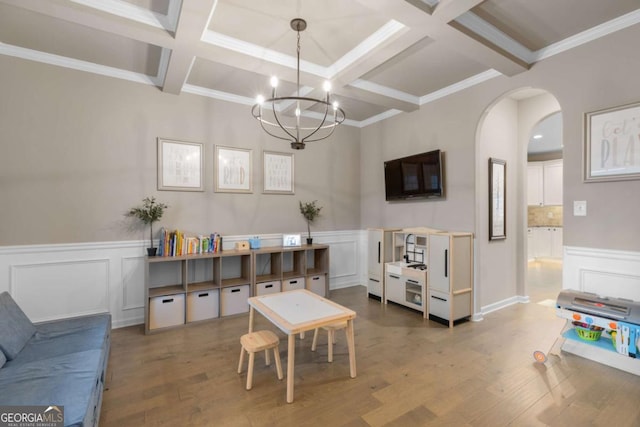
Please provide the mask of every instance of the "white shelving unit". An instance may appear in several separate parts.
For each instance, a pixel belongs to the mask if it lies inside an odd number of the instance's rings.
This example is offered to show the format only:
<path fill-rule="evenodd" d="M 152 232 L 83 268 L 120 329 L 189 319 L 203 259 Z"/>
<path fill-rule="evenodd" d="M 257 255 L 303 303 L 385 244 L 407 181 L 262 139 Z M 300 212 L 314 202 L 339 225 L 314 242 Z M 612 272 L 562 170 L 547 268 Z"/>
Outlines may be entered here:
<path fill-rule="evenodd" d="M 145 334 L 183 326 L 196 322 L 248 312 L 247 298 L 253 295 L 286 290 L 293 285 L 297 288 L 305 288 L 325 297 L 329 295 L 329 247 L 325 245 L 307 245 L 294 248 L 272 247 L 246 251 L 230 250 L 213 253 L 168 257 L 147 257 L 145 264 Z"/>

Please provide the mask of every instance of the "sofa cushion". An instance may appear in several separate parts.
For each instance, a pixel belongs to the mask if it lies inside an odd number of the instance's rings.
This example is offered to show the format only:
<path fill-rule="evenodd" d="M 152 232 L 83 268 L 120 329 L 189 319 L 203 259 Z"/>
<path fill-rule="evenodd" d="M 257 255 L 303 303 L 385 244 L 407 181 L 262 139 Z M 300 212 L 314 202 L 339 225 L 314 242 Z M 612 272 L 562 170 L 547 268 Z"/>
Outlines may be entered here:
<path fill-rule="evenodd" d="M 111 326 L 110 321 L 110 316 L 106 314 L 86 316 L 58 320 L 35 324 L 36 332 L 22 350 L 18 359 L 19 363 L 25 363 L 67 354 L 88 350 L 106 350 L 105 345 L 108 344 Z"/>
<path fill-rule="evenodd" d="M 85 421 L 91 420 L 94 413 L 94 406 L 103 386 L 100 379 L 102 371 L 101 360 L 103 356 L 101 350 L 90 350 L 81 352 L 67 354 L 33 362 L 16 364 L 9 362 L 4 368 L 0 369 L 0 405 L 55 405 L 64 406 L 65 418 L 65 426 L 71 426 L 94 425 Z"/>
<path fill-rule="evenodd" d="M 2 368 L 6 362 L 7 361 L 6 357 L 2 351 L 0 351 L 0 368 Z"/>
<path fill-rule="evenodd" d="M 25 314 L 15 302 L 7 291 L 0 293 L 0 348 L 8 360 L 14 359 L 37 330 Z"/>

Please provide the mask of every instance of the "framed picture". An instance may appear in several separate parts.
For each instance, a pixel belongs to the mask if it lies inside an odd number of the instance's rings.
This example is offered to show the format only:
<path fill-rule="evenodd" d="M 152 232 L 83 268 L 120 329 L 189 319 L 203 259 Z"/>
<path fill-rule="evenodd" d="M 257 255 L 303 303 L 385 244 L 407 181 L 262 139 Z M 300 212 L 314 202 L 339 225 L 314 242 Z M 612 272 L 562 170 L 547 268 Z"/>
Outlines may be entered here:
<path fill-rule="evenodd" d="M 203 152 L 203 144 L 197 143 L 180 141 L 162 138 L 157 138 L 157 148 L 158 164 L 157 168 L 158 174 L 158 190 L 183 191 L 204 191 L 203 180 L 204 159 Z"/>
<path fill-rule="evenodd" d="M 294 194 L 294 158 L 293 154 L 263 151 L 263 193 L 274 194 Z"/>
<path fill-rule="evenodd" d="M 506 239 L 506 161 L 493 158 L 489 158 L 489 240 L 497 240 Z"/>
<path fill-rule="evenodd" d="M 640 179 L 640 102 L 627 105 L 606 109 L 585 114 L 585 142 L 583 158 L 584 162 L 584 181 L 586 182 Z"/>
<path fill-rule="evenodd" d="M 215 192 L 252 193 L 252 150 L 219 146 L 216 146 L 215 159 Z"/>

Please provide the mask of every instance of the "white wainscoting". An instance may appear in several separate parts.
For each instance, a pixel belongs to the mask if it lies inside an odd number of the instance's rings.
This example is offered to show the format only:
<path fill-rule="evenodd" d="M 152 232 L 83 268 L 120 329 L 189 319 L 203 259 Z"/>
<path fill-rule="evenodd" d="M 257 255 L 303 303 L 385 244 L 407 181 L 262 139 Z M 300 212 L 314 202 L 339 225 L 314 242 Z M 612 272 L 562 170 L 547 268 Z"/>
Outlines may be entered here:
<path fill-rule="evenodd" d="M 565 247 L 563 262 L 563 288 L 595 293 L 602 296 L 625 298 L 640 302 L 640 252 L 636 252 L 574 247 Z"/>
<path fill-rule="evenodd" d="M 112 323 L 115 328 L 144 323 L 144 279 L 145 241 L 125 241 L 71 244 L 14 246 L 0 246 L 0 292 L 8 291 L 32 321 L 38 322 L 95 313 L 108 312 L 112 314 Z M 366 257 L 362 256 L 362 230 L 349 231 L 313 232 L 314 243 L 327 244 L 330 248 L 330 288 L 335 289 L 362 284 L 366 268 L 361 261 Z M 260 235 L 262 247 L 282 245 L 282 234 Z M 232 249 L 237 241 L 246 240 L 251 236 L 223 236 L 224 249 Z"/>

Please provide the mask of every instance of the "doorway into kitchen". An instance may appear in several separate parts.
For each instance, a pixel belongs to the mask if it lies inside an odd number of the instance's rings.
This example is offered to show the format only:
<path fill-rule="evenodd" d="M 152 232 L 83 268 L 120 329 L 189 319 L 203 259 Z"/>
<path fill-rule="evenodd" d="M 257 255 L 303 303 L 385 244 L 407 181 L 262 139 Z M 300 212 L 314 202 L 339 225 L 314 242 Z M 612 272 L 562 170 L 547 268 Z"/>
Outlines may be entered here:
<path fill-rule="evenodd" d="M 553 306 L 558 294 L 562 288 L 563 226 L 563 162 L 562 111 L 557 111 L 541 119 L 532 129 L 527 148 L 527 291 L 531 302 Z"/>

